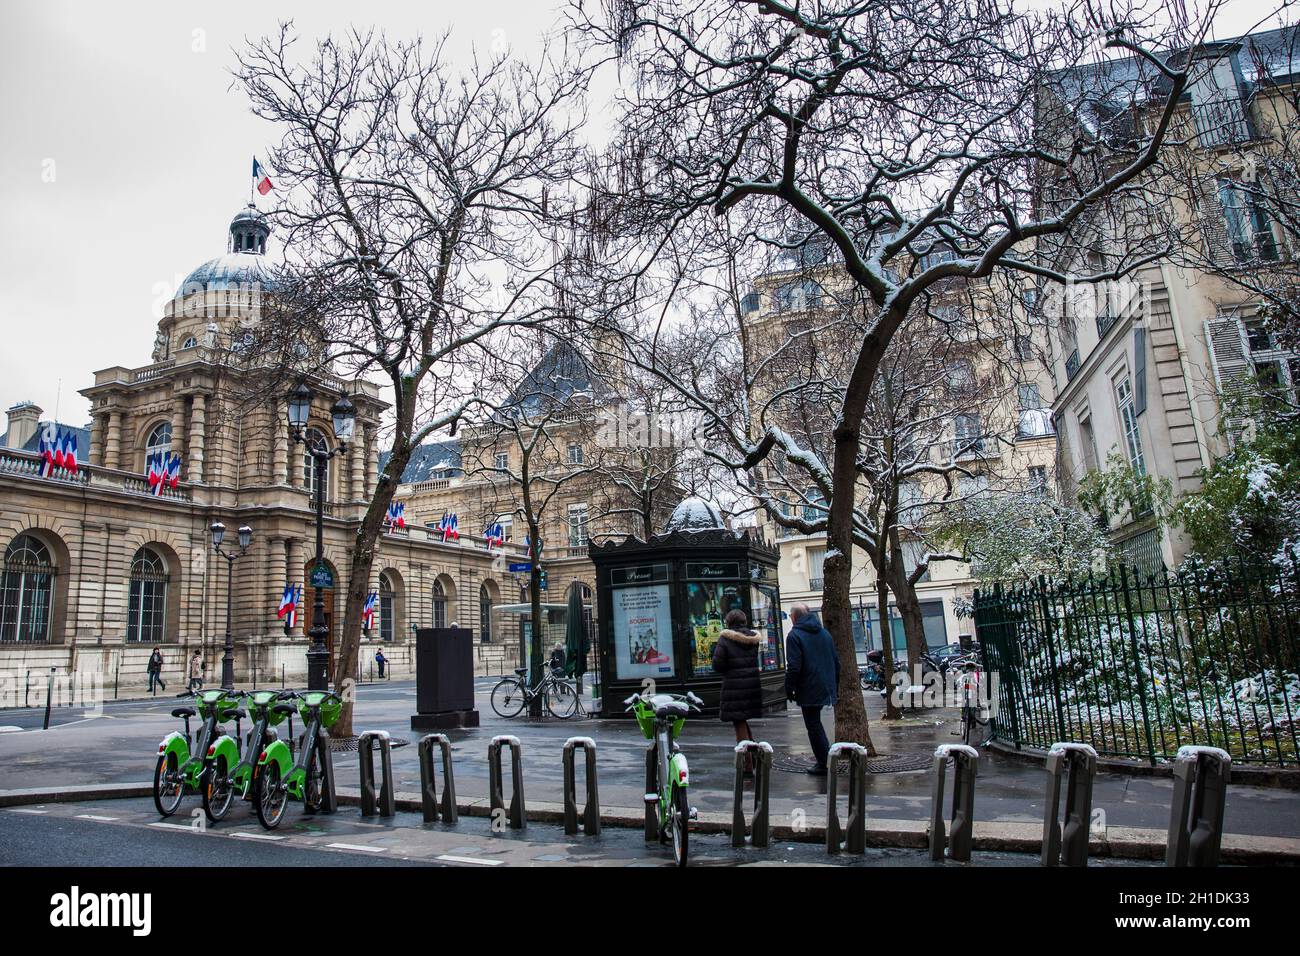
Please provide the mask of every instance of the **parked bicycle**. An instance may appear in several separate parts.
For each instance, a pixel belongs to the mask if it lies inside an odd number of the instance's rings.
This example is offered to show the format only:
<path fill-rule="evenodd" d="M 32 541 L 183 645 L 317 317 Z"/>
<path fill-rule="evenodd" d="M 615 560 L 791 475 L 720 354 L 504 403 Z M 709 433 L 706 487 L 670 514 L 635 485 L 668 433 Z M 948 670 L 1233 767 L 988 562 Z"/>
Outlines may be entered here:
<path fill-rule="evenodd" d="M 503 718 L 509 719 L 517 716 L 540 695 L 547 710 L 556 718 L 568 719 L 585 714 L 575 682 L 564 677 L 559 669 L 549 668 L 536 688 L 529 688 L 526 680 L 527 668 L 515 668 L 514 677 L 504 677 L 493 689 L 491 696 L 491 706 L 496 713 Z"/>
<path fill-rule="evenodd" d="M 645 737 L 651 741 L 656 777 L 654 791 L 645 793 L 645 802 L 656 805 L 658 812 L 658 834 L 661 842 L 671 842 L 676 863 L 680 867 L 687 865 L 689 822 L 697 816 L 687 799 L 689 780 L 687 760 L 676 743 L 690 711 L 699 711 L 702 701 L 689 691 L 686 695 L 637 693 L 625 700 L 626 712 L 633 712 Z"/>
<path fill-rule="evenodd" d="M 292 757 L 292 750 L 281 740 L 272 741 L 260 752 L 252 786 L 252 800 L 259 822 L 267 830 L 276 828 L 282 820 L 289 798 L 302 801 L 306 813 L 313 814 L 321 810 L 325 789 L 334 785 L 325 776 L 324 762 L 320 753 L 320 731 L 336 723 L 341 711 L 341 698 L 330 691 L 310 691 L 289 695 L 298 701 L 297 709 L 305 725 L 296 761 Z M 289 703 L 277 703 L 272 706 L 272 713 L 288 716 L 296 709 Z"/>
<path fill-rule="evenodd" d="M 977 727 L 986 727 L 989 722 L 987 708 L 983 706 L 982 691 L 983 671 L 977 655 L 972 654 L 952 660 L 947 668 L 959 675 L 959 688 L 961 695 L 961 736 L 964 744 L 969 745 Z"/>
<path fill-rule="evenodd" d="M 246 739 L 241 738 L 237 714 L 236 736 L 222 735 L 207 750 L 211 766 L 202 790 L 204 812 L 210 821 L 217 822 L 227 815 L 236 793 L 245 800 L 251 800 L 252 784 L 259 756 L 266 745 L 279 739 L 273 727 L 289 716 L 289 739 L 292 746 L 292 717 L 272 707 L 276 702 L 293 696 L 292 692 L 279 692 L 272 690 L 259 690 L 247 694 L 244 700 L 253 725 Z"/>
<path fill-rule="evenodd" d="M 217 738 L 217 725 L 232 719 L 237 721 L 246 715 L 239 707 L 239 698 L 219 688 L 185 695 L 195 697 L 196 707 L 178 707 L 172 711 L 172 716 L 184 720 L 184 733 L 173 731 L 160 742 L 153 781 L 153 796 L 157 810 L 165 817 L 175 813 L 187 791 L 202 793 L 212 762 L 210 758 L 212 744 Z M 203 721 L 196 738 L 191 737 L 190 718 L 200 716 Z"/>

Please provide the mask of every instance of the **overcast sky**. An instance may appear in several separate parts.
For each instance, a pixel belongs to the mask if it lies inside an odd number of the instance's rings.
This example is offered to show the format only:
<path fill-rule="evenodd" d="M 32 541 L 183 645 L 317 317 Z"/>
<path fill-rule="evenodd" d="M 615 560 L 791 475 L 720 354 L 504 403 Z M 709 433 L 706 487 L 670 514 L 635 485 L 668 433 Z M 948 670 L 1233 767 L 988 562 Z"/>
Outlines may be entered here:
<path fill-rule="evenodd" d="M 148 364 L 161 305 L 194 266 L 225 251 L 227 222 L 247 199 L 252 157 L 275 139 L 274 132 L 250 115 L 244 97 L 230 87 L 231 49 L 249 37 L 271 32 L 279 19 L 292 16 L 304 37 L 372 23 L 395 35 L 435 34 L 450 26 L 453 52 L 505 43 L 527 55 L 550 24 L 561 0 L 473 0 L 469 2 L 321 2 L 294 5 L 269 2 L 73 2 L 4 0 L 0 8 L 0 338 L 0 409 L 28 398 L 66 422 L 85 423 L 89 407 L 76 391 L 92 383 L 96 369 Z M 1236 0 L 1216 32 L 1229 36 L 1249 27 L 1268 6 L 1263 0 Z"/>

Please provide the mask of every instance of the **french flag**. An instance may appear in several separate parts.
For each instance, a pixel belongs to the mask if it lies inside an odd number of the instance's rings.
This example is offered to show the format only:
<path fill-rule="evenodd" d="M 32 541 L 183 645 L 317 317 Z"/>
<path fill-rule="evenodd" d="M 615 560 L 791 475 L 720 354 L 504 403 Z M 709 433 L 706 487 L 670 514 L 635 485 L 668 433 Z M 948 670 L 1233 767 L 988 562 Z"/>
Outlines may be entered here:
<path fill-rule="evenodd" d="M 265 196 L 274 188 L 273 184 L 265 168 L 258 161 L 255 156 L 253 159 L 253 177 L 256 189 L 259 194 Z"/>
<path fill-rule="evenodd" d="M 63 463 L 62 467 L 72 475 L 76 475 L 78 471 L 78 453 L 76 436 L 75 432 L 68 432 L 63 439 Z"/>
<path fill-rule="evenodd" d="M 42 431 L 39 443 L 39 452 L 41 459 L 41 477 L 50 477 L 56 467 L 61 467 L 61 454 L 56 426 L 52 422 L 46 424 Z"/>
<path fill-rule="evenodd" d="M 364 606 L 362 616 L 364 629 L 369 630 L 374 630 L 377 608 L 378 593 L 372 590 L 368 595 Z"/>
<path fill-rule="evenodd" d="M 169 489 L 174 490 L 178 487 L 181 460 L 178 453 L 174 453 L 171 457 L 166 466 L 166 470 L 163 479 Z"/>
<path fill-rule="evenodd" d="M 287 584 L 282 595 L 282 598 L 277 613 L 277 617 L 282 619 L 291 614 L 296 606 L 296 590 L 294 584 Z"/>

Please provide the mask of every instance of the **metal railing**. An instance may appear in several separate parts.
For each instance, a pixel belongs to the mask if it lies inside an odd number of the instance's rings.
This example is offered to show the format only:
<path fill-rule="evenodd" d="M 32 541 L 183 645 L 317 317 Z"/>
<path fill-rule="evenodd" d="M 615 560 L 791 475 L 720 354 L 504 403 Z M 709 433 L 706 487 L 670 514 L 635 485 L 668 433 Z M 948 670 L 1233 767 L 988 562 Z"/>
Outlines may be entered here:
<path fill-rule="evenodd" d="M 1076 347 L 1066 359 L 1065 366 L 1065 373 L 1067 381 L 1071 380 L 1078 372 L 1081 365 L 1081 361 L 1078 349 Z"/>
<path fill-rule="evenodd" d="M 1300 763 L 1300 570 L 1293 559 L 1282 569 L 1234 560 L 1211 567 L 1190 567 L 1171 572 L 1118 565 L 1107 573 L 1053 582 L 1045 579 L 975 592 L 975 622 L 988 673 L 996 678 L 992 735 L 1006 744 L 1046 749 L 1060 739 L 1087 743 L 1101 755 L 1155 762 L 1172 759 L 1183 745 L 1206 745 L 1224 749 L 1236 762 L 1293 767 Z"/>

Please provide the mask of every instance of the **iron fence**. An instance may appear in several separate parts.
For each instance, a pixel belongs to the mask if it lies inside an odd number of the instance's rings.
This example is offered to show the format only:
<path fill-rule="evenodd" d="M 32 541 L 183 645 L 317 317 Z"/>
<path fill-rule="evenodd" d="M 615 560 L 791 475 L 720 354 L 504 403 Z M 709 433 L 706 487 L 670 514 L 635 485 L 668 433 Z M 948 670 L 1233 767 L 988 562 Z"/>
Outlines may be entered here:
<path fill-rule="evenodd" d="M 1100 754 L 1155 762 L 1172 758 L 1180 745 L 1212 745 L 1228 751 L 1235 761 L 1274 766 L 1300 765 L 1300 569 L 1293 558 L 1285 568 L 1248 566 L 1240 561 L 1172 571 L 1118 565 L 1106 573 L 1052 582 L 1046 578 L 976 591 L 973 613 L 987 672 L 996 676 L 996 705 L 992 723 L 993 737 L 1014 745 L 1044 748 L 1059 740 L 1090 743 Z"/>

